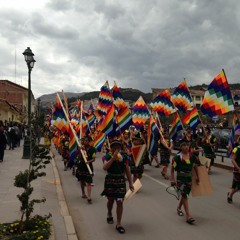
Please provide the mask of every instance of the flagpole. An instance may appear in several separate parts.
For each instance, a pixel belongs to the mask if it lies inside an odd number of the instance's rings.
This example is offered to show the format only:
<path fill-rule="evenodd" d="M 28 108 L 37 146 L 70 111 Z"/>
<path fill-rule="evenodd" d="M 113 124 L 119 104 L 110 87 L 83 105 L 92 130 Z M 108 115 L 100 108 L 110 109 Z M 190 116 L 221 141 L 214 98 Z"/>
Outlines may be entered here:
<path fill-rule="evenodd" d="M 87 167 L 90 174 L 92 174 L 91 168 L 90 168 L 89 164 L 87 164 L 86 152 L 83 150 L 78 138 L 72 125 L 71 124 L 67 115 L 64 107 L 58 93 L 57 92 L 57 96 L 58 98 L 64 113 L 68 123 L 70 127 L 75 139 L 77 143 L 83 158 L 85 162 Z"/>
<path fill-rule="evenodd" d="M 80 107 L 80 128 L 79 137 L 81 140 L 82 136 L 82 111 L 83 107 L 82 109 L 83 102 L 81 100 L 80 103 L 81 104 Z"/>
<path fill-rule="evenodd" d="M 197 110 L 197 108 L 193 100 L 192 95 L 189 89 L 187 83 L 186 85 L 188 89 L 189 93 L 189 94 L 191 98 L 192 104 L 193 102 L 193 108 L 194 106 Z M 205 127 L 203 125 L 203 122 L 201 118 L 199 112 L 198 114 L 199 119 L 201 123 L 201 124 L 203 127 L 204 134 L 206 135 Z M 185 83 L 186 81 L 186 79 L 184 78 Z"/>

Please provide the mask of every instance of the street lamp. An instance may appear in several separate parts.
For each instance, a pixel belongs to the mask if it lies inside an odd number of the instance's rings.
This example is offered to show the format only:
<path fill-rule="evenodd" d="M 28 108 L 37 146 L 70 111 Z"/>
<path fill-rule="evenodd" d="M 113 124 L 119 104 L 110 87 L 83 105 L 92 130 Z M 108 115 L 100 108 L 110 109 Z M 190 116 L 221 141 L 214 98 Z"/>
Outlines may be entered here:
<path fill-rule="evenodd" d="M 27 48 L 23 53 L 25 60 L 27 64 L 28 70 L 28 129 L 30 136 L 29 135 L 27 139 L 26 136 L 24 140 L 23 157 L 21 158 L 25 159 L 29 159 L 30 158 L 30 154 L 31 134 L 31 72 L 34 66 L 35 61 L 36 62 L 33 56 L 34 56 L 33 52 L 32 51 L 28 46 Z"/>
<path fill-rule="evenodd" d="M 40 109 L 41 105 L 40 107 L 41 101 L 41 99 L 39 97 L 37 101 L 38 102 L 37 109 L 37 115 L 39 118 L 40 114 Z"/>

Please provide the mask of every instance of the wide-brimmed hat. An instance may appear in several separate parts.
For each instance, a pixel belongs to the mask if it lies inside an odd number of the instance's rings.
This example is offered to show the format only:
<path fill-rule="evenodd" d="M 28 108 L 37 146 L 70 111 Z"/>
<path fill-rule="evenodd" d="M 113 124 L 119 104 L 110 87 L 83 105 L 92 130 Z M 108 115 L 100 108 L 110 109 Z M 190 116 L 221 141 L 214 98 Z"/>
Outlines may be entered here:
<path fill-rule="evenodd" d="M 110 144 L 110 146 L 111 148 L 115 146 L 122 146 L 122 142 L 119 140 L 113 140 Z"/>

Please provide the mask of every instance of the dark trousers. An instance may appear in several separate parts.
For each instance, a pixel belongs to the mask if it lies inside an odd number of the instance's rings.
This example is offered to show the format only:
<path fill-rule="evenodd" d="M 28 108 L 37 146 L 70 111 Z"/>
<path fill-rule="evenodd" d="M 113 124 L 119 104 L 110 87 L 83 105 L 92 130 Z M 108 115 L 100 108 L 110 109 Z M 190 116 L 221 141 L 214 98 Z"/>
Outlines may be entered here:
<path fill-rule="evenodd" d="M 0 161 L 3 161 L 4 153 L 4 146 L 0 146 Z"/>

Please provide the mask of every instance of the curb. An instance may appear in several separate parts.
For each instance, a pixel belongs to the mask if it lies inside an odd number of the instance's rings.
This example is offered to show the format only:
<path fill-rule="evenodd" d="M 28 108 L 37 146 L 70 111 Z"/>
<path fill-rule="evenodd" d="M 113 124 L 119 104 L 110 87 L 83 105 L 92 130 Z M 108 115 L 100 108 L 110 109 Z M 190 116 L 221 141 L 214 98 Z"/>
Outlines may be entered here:
<path fill-rule="evenodd" d="M 231 166 L 226 165 L 219 163 L 214 163 L 213 166 L 216 167 L 228 170 L 233 170 L 233 167 Z"/>
<path fill-rule="evenodd" d="M 51 160 L 51 162 L 53 169 L 55 180 L 56 186 L 56 190 L 59 203 L 61 215 L 63 216 L 68 240 L 78 240 L 78 239 L 75 228 L 73 222 L 72 217 L 70 216 L 67 204 L 65 198 L 61 183 L 61 179 L 60 179 L 58 171 L 55 160 L 55 156 L 52 150 L 50 150 Z M 53 240 L 56 238 L 52 239 Z"/>

